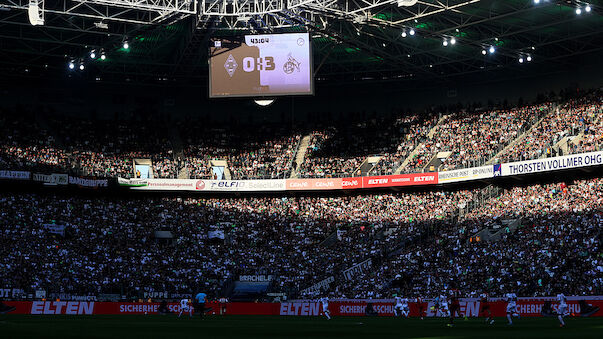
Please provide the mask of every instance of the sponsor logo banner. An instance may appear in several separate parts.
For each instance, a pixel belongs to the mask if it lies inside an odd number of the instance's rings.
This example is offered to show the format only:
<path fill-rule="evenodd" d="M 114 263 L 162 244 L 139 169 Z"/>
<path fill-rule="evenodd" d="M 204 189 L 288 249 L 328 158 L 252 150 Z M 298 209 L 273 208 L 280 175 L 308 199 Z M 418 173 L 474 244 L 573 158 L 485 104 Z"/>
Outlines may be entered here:
<path fill-rule="evenodd" d="M 336 279 L 332 276 L 329 277 L 305 289 L 300 291 L 301 294 L 307 294 L 311 292 L 317 292 L 321 291 L 324 287 L 327 287 Z"/>
<path fill-rule="evenodd" d="M 140 187 L 147 186 L 148 184 L 148 179 L 130 179 L 118 178 L 118 183 L 120 186 L 131 187 Z"/>
<path fill-rule="evenodd" d="M 147 179 L 143 180 L 137 179 L 126 179 L 120 178 L 118 181 L 121 186 L 127 186 L 137 190 L 155 190 L 186 191 L 242 192 L 263 191 L 285 191 L 285 179 L 253 180 L 209 180 L 187 179 Z"/>
<path fill-rule="evenodd" d="M 205 190 L 212 191 L 281 191 L 285 190 L 285 179 L 269 179 L 267 180 L 206 180 Z"/>
<path fill-rule="evenodd" d="M 603 152 L 590 152 L 586 153 L 578 154 L 540 159 L 502 164 L 501 173 L 504 176 L 526 174 L 567 169 L 600 165 L 603 165 Z"/>
<path fill-rule="evenodd" d="M 286 180 L 286 189 L 289 190 L 336 190 L 342 188 L 342 178 L 328 178 L 326 179 L 290 179 Z"/>
<path fill-rule="evenodd" d="M 30 172 L 28 171 L 16 171 L 4 170 L 0 170 L 0 179 L 4 179 L 23 180 L 29 180 L 30 176 Z"/>
<path fill-rule="evenodd" d="M 317 316 L 321 314 L 319 302 L 310 301 L 312 302 L 305 301 L 307 302 L 290 302 L 280 304 L 280 315 L 299 316 Z"/>
<path fill-rule="evenodd" d="M 342 180 L 341 185 L 343 189 L 353 189 L 362 188 L 362 177 L 355 177 L 351 178 L 342 178 Z"/>
<path fill-rule="evenodd" d="M 87 301 L 4 301 L 7 305 L 17 307 L 11 314 L 32 314 L 55 315 L 65 314 L 76 315 L 109 314 L 150 314 L 157 313 L 160 303 L 97 302 Z M 301 316 L 318 316 L 322 314 L 322 306 L 317 300 L 299 300 L 285 303 L 220 303 L 212 302 L 205 306 L 213 307 L 213 312 L 217 312 L 221 306 L 226 307 L 225 315 L 278 315 Z M 328 306 L 333 316 L 365 316 L 370 302 L 371 313 L 380 316 L 393 316 L 394 300 L 332 300 Z M 598 311 L 586 315 L 597 317 L 603 316 L 603 301 L 596 297 L 568 297 L 568 311 L 583 316 L 580 301 L 584 307 L 599 307 Z M 552 298 L 518 298 L 517 309 L 521 316 L 536 317 L 542 316 L 541 311 L 546 301 L 550 302 Z M 482 312 L 484 304 L 473 298 L 460 298 L 460 316 L 476 317 L 483 316 Z M 440 312 L 436 313 L 430 308 L 435 305 L 432 300 L 420 303 L 409 301 L 410 317 L 422 316 L 437 317 L 445 316 Z M 503 301 L 492 301 L 487 304 L 494 317 L 505 317 L 507 303 Z M 167 303 L 169 311 L 175 313 L 181 310 L 178 302 Z M 558 303 L 553 301 L 551 305 L 552 310 L 556 312 Z"/>
<path fill-rule="evenodd" d="M 68 183 L 68 175 L 66 174 L 59 174 L 55 173 L 48 175 L 36 173 L 35 172 L 32 176 L 33 181 L 40 182 L 41 182 L 45 185 L 53 186 L 60 185 L 67 185 Z"/>
<path fill-rule="evenodd" d="M 344 278 L 347 280 L 352 280 L 354 276 L 365 271 L 366 271 L 371 268 L 372 264 L 372 259 L 368 259 L 350 268 L 343 271 Z"/>
<path fill-rule="evenodd" d="M 363 177 L 363 188 L 384 187 L 406 186 L 421 185 L 438 184 L 438 172 L 433 172 L 431 173 L 420 173 L 397 175 L 378 176 L 368 177 Z"/>
<path fill-rule="evenodd" d="M 493 165 L 488 166 L 476 167 L 463 169 L 440 172 L 438 172 L 438 181 L 441 185 L 441 183 L 447 183 L 464 181 L 490 178 L 494 177 Z"/>
<path fill-rule="evenodd" d="M 31 303 L 30 314 L 37 314 L 52 315 L 56 314 L 79 315 L 89 315 L 94 314 L 94 310 L 95 302 L 67 301 L 35 301 Z"/>

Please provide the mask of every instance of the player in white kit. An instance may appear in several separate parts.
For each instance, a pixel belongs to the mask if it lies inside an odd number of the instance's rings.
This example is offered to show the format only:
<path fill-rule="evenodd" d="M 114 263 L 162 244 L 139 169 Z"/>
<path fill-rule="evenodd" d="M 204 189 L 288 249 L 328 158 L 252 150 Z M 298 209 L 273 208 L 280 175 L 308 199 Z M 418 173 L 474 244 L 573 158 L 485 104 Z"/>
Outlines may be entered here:
<path fill-rule="evenodd" d="M 449 316 L 448 300 L 445 294 L 441 294 L 439 298 L 440 305 L 440 309 L 439 310 L 442 315 L 442 316 L 446 317 Z"/>
<path fill-rule="evenodd" d="M 506 312 L 508 321 L 509 321 L 508 325 L 512 325 L 513 324 L 512 320 L 512 316 L 520 318 L 519 314 L 516 309 L 517 305 L 516 306 L 517 300 L 517 295 L 514 293 L 506 293 L 505 297 L 507 301 L 507 308 Z"/>
<path fill-rule="evenodd" d="M 328 307 L 328 303 L 329 301 L 328 297 L 322 297 L 324 298 L 320 298 L 319 301 L 321 303 L 322 307 L 323 314 L 330 320 L 331 319 L 330 314 Z"/>
<path fill-rule="evenodd" d="M 184 311 L 189 313 L 189 317 L 192 317 L 192 314 L 193 308 L 189 305 L 190 303 L 188 299 L 182 299 L 180 302 L 180 311 L 178 317 L 180 317 Z"/>
<path fill-rule="evenodd" d="M 409 316 L 408 298 L 405 298 L 395 295 L 394 300 L 395 298 L 395 303 L 394 312 L 396 316 L 404 315 L 402 316 L 407 317 Z"/>
<path fill-rule="evenodd" d="M 569 315 L 567 303 L 566 304 L 567 300 L 564 294 L 561 293 L 557 295 L 557 300 L 559 303 L 557 310 L 558 318 L 560 322 L 560 327 L 564 327 L 565 325 L 565 321 L 564 323 L 563 317 Z"/>

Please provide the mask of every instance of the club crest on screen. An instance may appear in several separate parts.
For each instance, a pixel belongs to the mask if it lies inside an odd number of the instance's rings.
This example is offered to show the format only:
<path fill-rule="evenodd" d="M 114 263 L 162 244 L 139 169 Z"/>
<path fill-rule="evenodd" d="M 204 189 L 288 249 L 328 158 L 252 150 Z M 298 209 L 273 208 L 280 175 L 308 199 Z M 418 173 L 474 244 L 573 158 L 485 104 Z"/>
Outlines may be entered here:
<path fill-rule="evenodd" d="M 232 77 L 234 74 L 238 66 L 238 65 L 234 57 L 230 54 L 225 63 L 224 66 L 226 70 L 230 77 Z"/>
<path fill-rule="evenodd" d="M 291 74 L 297 69 L 298 73 L 300 71 L 300 67 L 299 67 L 301 63 L 296 60 L 296 59 L 292 57 L 291 53 L 289 53 L 287 62 L 283 65 L 283 71 L 287 74 Z"/>

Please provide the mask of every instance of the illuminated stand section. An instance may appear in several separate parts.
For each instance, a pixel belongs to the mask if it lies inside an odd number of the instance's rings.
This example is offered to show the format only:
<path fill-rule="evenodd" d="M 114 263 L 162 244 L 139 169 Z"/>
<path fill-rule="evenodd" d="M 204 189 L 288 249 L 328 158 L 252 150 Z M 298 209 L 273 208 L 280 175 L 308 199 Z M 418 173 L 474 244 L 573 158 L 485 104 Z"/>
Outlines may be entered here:
<path fill-rule="evenodd" d="M 446 184 L 450 183 L 489 179 L 502 176 L 515 176 L 599 166 L 603 166 L 603 151 L 599 151 L 563 156 L 492 165 L 439 172 L 357 177 L 335 178 L 283 179 L 255 180 L 209 180 L 187 179 L 118 179 L 118 185 L 138 190 L 173 191 L 218 192 L 268 192 L 291 191 L 337 190 L 366 189 Z"/>

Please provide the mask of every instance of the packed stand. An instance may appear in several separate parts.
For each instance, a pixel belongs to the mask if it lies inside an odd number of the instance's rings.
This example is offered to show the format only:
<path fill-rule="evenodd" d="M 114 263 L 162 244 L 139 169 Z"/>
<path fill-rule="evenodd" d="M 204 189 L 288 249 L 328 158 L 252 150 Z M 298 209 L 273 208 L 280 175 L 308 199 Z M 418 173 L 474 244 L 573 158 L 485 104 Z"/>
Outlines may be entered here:
<path fill-rule="evenodd" d="M 129 178 L 134 176 L 133 165 L 133 159 L 152 159 L 154 177 L 176 178 L 178 173 L 170 142 L 163 124 L 151 122 L 84 120 L 61 119 L 51 120 L 57 132 L 57 136 L 65 146 L 66 151 L 70 154 L 69 160 L 70 170 L 80 174 L 101 177 L 122 177 Z"/>
<path fill-rule="evenodd" d="M 417 154 L 410 160 L 406 168 L 412 172 L 421 172 L 438 152 L 451 152 L 450 156 L 442 160 L 442 164 L 432 170 L 449 170 L 477 166 L 485 163 L 526 130 L 551 108 L 550 104 L 536 105 L 506 110 L 495 110 L 484 112 L 460 112 L 449 115 L 437 125 L 433 137 L 421 144 L 417 150 Z"/>
<path fill-rule="evenodd" d="M 0 110 L 0 163 L 1 169 L 22 170 L 26 169 L 45 170 L 59 168 L 65 169 L 67 166 L 68 156 L 66 152 L 56 146 L 55 139 L 47 129 L 42 128 L 35 121 L 35 117 L 32 113 L 25 111 L 9 112 Z"/>
<path fill-rule="evenodd" d="M 26 170 L 49 172 L 66 172 L 77 175 L 104 177 L 134 177 L 133 158 L 148 158 L 152 160 L 155 177 L 176 178 L 178 170 L 169 142 L 159 126 L 148 123 L 116 122 L 72 119 L 65 117 L 48 119 L 44 127 L 36 120 L 40 118 L 29 112 L 15 111 L 0 115 L 0 163 L 3 169 Z"/>
<path fill-rule="evenodd" d="M 570 100 L 553 111 L 535 126 L 531 130 L 523 139 L 503 154 L 499 159 L 503 162 L 519 161 L 560 155 L 564 155 L 564 149 L 569 153 L 576 153 L 597 150 L 600 143 L 602 130 L 600 117 L 603 112 L 603 94 L 599 91 L 577 99 Z M 567 147 L 559 149 L 553 147 L 565 137 L 567 137 Z M 585 139 L 572 143 L 573 138 L 578 137 L 583 134 Z"/>
<path fill-rule="evenodd" d="M 186 157 L 185 161 L 191 178 L 208 179 L 215 178 L 212 169 L 211 160 L 226 160 L 232 179 L 259 179 L 284 178 L 290 169 L 301 135 L 278 127 L 272 128 L 267 126 L 251 129 L 240 129 L 234 128 L 227 130 L 219 128 L 214 128 L 203 130 L 192 129 L 183 126 L 180 130 L 182 137 L 186 144 L 184 151 Z"/>
<path fill-rule="evenodd" d="M 395 173 L 396 171 L 409 156 L 418 145 L 425 141 L 429 133 L 437 122 L 437 116 L 425 115 L 413 115 L 400 118 L 396 121 L 396 125 L 403 134 L 398 140 L 392 140 L 392 144 L 399 144 L 394 152 L 385 153 L 371 171 L 371 175 L 390 175 Z"/>
<path fill-rule="evenodd" d="M 317 129 L 311 133 L 312 138 L 304 159 L 298 170 L 298 177 L 337 177 L 362 175 L 359 169 L 367 157 L 374 155 L 392 154 L 396 152 L 397 145 L 405 133 L 405 126 L 401 126 L 396 119 L 374 117 L 365 121 L 350 123 L 342 126 Z"/>
<path fill-rule="evenodd" d="M 458 224 L 443 225 L 430 240 L 410 248 L 391 258 L 367 274 L 358 276 L 354 282 L 342 282 L 336 289 L 340 295 L 362 298 L 371 297 L 377 298 L 390 297 L 392 293 L 400 292 L 410 296 L 435 297 L 452 283 L 456 283 L 465 296 L 477 297 L 482 291 L 494 296 L 501 296 L 505 293 L 515 293 L 522 296 L 544 296 L 562 292 L 568 295 L 601 295 L 603 291 L 603 257 L 601 251 L 603 220 L 603 179 L 595 179 L 579 180 L 569 184 L 561 183 L 512 188 L 504 191 L 500 196 L 491 199 L 466 216 L 466 220 Z M 518 219 L 522 221 L 515 231 L 501 227 L 502 237 L 499 241 L 468 241 L 481 228 L 494 226 L 501 219 Z"/>
<path fill-rule="evenodd" d="M 280 278 L 274 283 L 281 290 L 293 293 L 326 276 L 335 274 L 369 255 L 381 256 L 401 238 L 416 231 L 423 224 L 433 224 L 454 214 L 460 201 L 467 200 L 471 192 L 436 192 L 324 198 L 314 197 L 284 198 L 208 199 L 174 198 L 135 198 L 131 199 L 85 198 L 32 194 L 1 195 L 0 240 L 3 244 L 0 253 L 4 259 L 0 265 L 0 278 L 6 285 L 27 290 L 44 289 L 50 292 L 61 292 L 79 294 L 117 293 L 135 296 L 142 292 L 167 291 L 185 294 L 200 287 L 217 294 L 225 281 L 242 274 L 270 273 Z M 66 226 L 64 237 L 51 233 L 45 224 Z M 174 240 L 154 239 L 156 230 L 172 231 Z M 339 239 L 336 246 L 319 245 L 335 233 Z M 211 230 L 223 231 L 224 240 L 209 239 Z"/>

